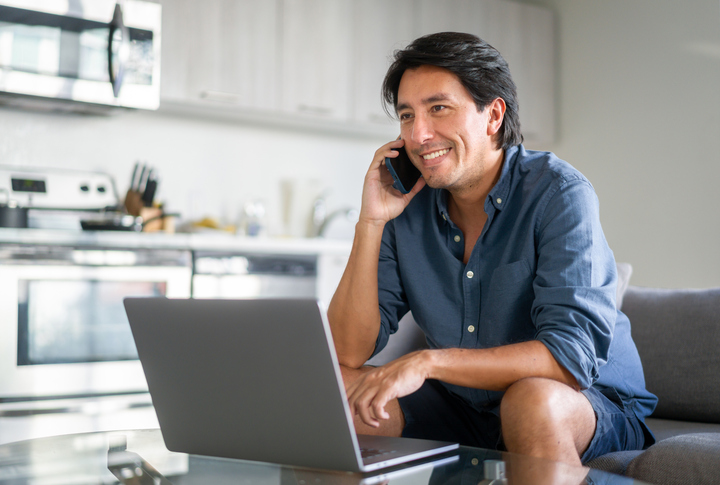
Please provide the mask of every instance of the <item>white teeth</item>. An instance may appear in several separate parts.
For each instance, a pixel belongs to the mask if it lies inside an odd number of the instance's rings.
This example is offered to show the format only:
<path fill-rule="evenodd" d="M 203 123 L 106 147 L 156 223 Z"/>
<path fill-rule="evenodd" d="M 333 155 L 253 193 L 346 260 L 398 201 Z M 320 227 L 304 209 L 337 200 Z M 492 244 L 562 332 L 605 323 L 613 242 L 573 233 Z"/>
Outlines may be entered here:
<path fill-rule="evenodd" d="M 436 158 L 445 154 L 449 152 L 449 149 L 446 149 L 428 154 L 423 156 L 423 159 L 428 160 L 430 160 Z"/>

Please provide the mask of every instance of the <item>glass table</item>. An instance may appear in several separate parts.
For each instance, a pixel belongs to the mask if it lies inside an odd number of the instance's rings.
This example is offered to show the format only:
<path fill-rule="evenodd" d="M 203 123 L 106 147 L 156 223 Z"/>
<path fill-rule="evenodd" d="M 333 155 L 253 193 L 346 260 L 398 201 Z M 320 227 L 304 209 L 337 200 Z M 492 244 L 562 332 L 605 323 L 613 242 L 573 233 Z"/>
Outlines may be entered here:
<path fill-rule="evenodd" d="M 5 485 L 86 485 L 94 484 L 155 485 L 231 485 L 368 485 L 377 484 L 400 485 L 470 484 L 474 485 L 533 484 L 638 484 L 634 480 L 612 474 L 514 454 L 464 447 L 454 452 L 369 474 L 348 473 L 305 469 L 255 462 L 191 455 L 167 451 L 159 430 L 132 430 L 57 436 L 0 445 L 0 484 Z"/>

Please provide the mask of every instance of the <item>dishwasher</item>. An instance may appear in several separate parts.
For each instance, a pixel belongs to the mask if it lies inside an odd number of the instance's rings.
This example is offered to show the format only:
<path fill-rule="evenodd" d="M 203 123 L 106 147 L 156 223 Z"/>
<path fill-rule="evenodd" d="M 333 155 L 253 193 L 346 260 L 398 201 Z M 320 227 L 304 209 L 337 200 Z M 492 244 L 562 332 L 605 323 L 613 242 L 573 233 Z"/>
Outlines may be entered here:
<path fill-rule="evenodd" d="M 314 298 L 318 297 L 317 284 L 317 254 L 253 254 L 232 252 L 202 251 L 194 251 L 193 259 L 192 296 L 198 298 Z"/>

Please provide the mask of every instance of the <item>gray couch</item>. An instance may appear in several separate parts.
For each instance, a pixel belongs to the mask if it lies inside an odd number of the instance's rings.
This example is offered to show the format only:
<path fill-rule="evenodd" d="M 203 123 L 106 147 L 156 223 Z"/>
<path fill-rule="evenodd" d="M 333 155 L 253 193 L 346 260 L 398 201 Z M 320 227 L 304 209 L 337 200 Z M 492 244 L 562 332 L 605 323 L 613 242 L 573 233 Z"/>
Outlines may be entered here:
<path fill-rule="evenodd" d="M 659 397 L 659 405 L 646 423 L 656 436 L 657 443 L 645 450 L 611 453 L 591 461 L 587 466 L 624 475 L 653 484 L 709 484 L 720 483 L 720 336 L 720 288 L 701 290 L 671 290 L 636 287 L 627 285 L 632 271 L 630 265 L 619 263 L 618 305 L 630 318 L 633 336 L 643 363 L 647 388 Z M 412 350 L 425 347 L 424 337 L 409 314 L 400 324 L 400 329 L 391 338 L 387 347 L 368 363 L 380 365 Z"/>

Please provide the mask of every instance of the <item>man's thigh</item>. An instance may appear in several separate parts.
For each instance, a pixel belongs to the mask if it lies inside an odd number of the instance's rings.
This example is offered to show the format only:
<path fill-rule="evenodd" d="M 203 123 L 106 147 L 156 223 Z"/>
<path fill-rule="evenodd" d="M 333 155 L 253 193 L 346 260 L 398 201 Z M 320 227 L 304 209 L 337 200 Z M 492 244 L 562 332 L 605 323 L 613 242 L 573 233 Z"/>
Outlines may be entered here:
<path fill-rule="evenodd" d="M 655 440 L 652 434 L 642 420 L 638 419 L 632 410 L 626 407 L 614 389 L 606 389 L 601 391 L 595 388 L 590 388 L 581 392 L 587 397 L 594 409 L 597 419 L 596 431 L 590 444 L 581 459 L 585 463 L 595 458 L 611 452 L 643 449 L 653 444 Z"/>

